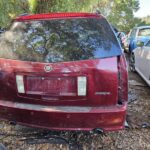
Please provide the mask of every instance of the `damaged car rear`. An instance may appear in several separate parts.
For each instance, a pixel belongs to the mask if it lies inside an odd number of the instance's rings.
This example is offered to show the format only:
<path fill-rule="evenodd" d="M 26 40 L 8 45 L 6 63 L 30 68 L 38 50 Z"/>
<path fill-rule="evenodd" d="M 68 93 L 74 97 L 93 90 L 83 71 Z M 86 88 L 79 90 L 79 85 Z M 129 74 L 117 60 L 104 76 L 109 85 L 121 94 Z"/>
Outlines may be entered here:
<path fill-rule="evenodd" d="M 128 79 L 126 61 L 124 55 L 111 27 L 104 17 L 98 14 L 84 13 L 51 13 L 49 14 L 41 14 L 21 16 L 14 20 L 9 30 L 4 33 L 1 37 L 0 58 L 0 118 L 15 122 L 21 124 L 29 126 L 52 129 L 55 130 L 84 130 L 88 131 L 96 129 L 100 129 L 106 131 L 118 130 L 123 128 L 126 116 L 128 86 L 127 77 Z"/>

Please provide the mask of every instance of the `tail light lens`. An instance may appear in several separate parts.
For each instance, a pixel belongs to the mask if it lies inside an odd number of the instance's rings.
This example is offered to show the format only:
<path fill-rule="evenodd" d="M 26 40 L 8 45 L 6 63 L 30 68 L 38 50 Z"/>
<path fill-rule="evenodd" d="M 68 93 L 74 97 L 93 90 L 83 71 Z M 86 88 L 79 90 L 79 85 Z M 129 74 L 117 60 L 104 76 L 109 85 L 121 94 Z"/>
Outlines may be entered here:
<path fill-rule="evenodd" d="M 127 66 L 125 58 L 125 56 L 121 56 L 119 57 L 118 58 L 118 103 L 122 103 L 123 101 L 127 101 L 128 99 L 128 77 Z"/>
<path fill-rule="evenodd" d="M 78 96 L 85 96 L 86 94 L 87 80 L 87 78 L 82 76 L 81 78 L 81 76 L 77 78 L 78 87 L 77 92 L 78 92 Z"/>
<path fill-rule="evenodd" d="M 16 80 L 18 93 L 25 93 L 24 84 L 23 76 L 21 75 L 16 75 Z"/>

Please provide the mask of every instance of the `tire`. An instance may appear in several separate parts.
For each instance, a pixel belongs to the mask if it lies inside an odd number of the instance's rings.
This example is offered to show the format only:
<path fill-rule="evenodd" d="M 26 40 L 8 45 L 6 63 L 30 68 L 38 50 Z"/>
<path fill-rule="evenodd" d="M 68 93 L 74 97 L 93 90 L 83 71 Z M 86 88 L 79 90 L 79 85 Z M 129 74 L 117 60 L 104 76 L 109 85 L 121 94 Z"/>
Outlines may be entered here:
<path fill-rule="evenodd" d="M 129 58 L 129 68 L 131 72 L 135 72 L 135 56 L 133 52 L 131 52 Z"/>

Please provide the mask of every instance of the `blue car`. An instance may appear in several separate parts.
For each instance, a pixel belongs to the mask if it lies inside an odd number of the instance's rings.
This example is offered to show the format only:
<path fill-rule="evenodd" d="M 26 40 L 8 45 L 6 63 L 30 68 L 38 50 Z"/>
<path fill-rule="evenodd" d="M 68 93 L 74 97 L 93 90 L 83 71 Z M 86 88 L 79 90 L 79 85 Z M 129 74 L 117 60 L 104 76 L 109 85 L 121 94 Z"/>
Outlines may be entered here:
<path fill-rule="evenodd" d="M 129 48 L 129 52 L 131 53 L 137 46 L 138 48 L 137 43 L 139 43 L 139 42 L 143 43 L 143 45 L 147 44 L 147 43 L 150 39 L 150 26 L 139 26 L 141 27 L 137 27 L 133 28 L 129 35 L 128 40 Z"/>

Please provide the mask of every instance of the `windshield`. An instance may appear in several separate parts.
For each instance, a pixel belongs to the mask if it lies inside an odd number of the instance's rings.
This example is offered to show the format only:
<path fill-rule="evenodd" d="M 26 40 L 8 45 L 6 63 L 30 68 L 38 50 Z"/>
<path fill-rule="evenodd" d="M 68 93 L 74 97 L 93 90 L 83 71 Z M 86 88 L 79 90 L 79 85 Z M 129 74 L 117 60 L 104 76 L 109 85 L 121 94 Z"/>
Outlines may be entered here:
<path fill-rule="evenodd" d="M 138 35 L 139 36 L 150 36 L 150 28 L 146 28 L 144 29 L 140 29 Z"/>
<path fill-rule="evenodd" d="M 1 36 L 1 40 L 0 57 L 21 60 L 25 61 L 48 62 L 52 62 L 73 61 L 90 59 L 99 58 L 110 57 L 119 55 L 122 53 L 119 45 L 114 34 L 109 25 L 105 19 L 87 18 L 72 18 L 70 19 L 63 19 L 41 20 L 33 20 L 21 22 L 14 22 L 11 27 L 9 31 L 7 31 Z"/>

